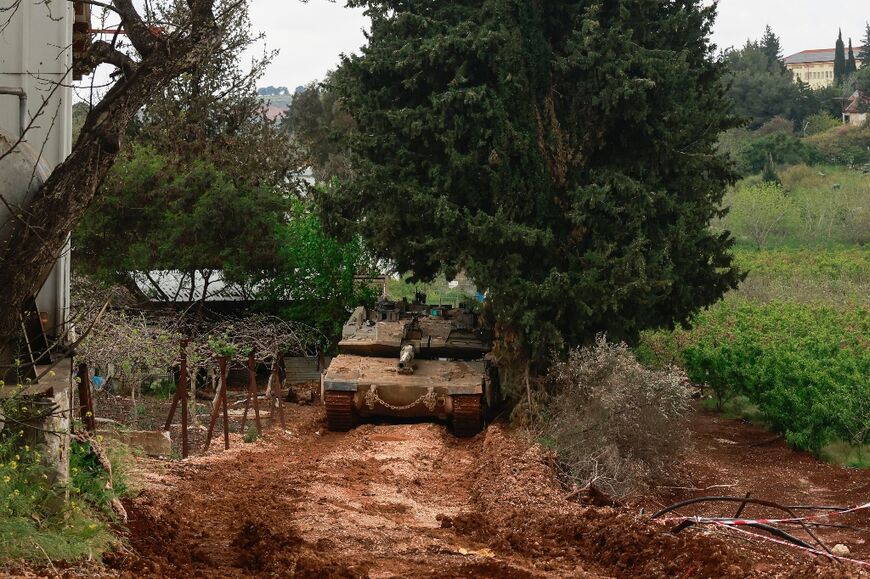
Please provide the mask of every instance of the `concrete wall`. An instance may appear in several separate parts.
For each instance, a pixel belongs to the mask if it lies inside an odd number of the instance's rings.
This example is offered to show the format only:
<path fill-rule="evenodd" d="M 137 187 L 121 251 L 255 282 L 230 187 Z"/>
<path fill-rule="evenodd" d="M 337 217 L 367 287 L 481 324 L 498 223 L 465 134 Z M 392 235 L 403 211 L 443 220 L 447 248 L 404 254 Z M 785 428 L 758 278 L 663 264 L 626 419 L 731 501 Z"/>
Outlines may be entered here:
<path fill-rule="evenodd" d="M 65 0 L 30 1 L 24 0 L 6 28 L 0 35 L 0 86 L 23 88 L 28 96 L 27 122 L 41 111 L 25 138 L 33 151 L 41 152 L 41 158 L 50 170 L 65 159 L 70 152 L 72 124 L 71 55 L 73 4 Z M 69 299 L 69 244 L 59 259 L 57 264 L 37 297 L 37 306 L 49 316 L 49 328 L 57 328 L 53 333 L 61 333 L 60 328 L 68 315 Z M 19 134 L 18 100 L 15 96 L 0 95 L 0 133 L 17 138 Z M 5 13 L 0 16 L 0 22 L 5 22 L 9 15 Z M 58 87 L 58 82 L 67 86 Z"/>
<path fill-rule="evenodd" d="M 796 80 L 800 80 L 810 85 L 813 89 L 822 88 L 832 85 L 834 81 L 834 64 L 832 60 L 831 62 L 822 62 L 791 64 L 787 64 L 786 67 L 793 72 Z M 861 65 L 859 60 L 856 64 L 860 69 Z"/>

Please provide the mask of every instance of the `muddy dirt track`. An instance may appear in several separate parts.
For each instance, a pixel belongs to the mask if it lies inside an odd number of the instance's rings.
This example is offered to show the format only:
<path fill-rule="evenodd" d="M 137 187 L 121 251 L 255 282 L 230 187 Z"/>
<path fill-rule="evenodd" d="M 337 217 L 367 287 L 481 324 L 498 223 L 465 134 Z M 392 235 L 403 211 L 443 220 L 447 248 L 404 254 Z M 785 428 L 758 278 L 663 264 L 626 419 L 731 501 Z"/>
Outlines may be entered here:
<path fill-rule="evenodd" d="M 829 563 L 788 549 L 745 541 L 712 531 L 688 531 L 676 536 L 639 514 L 638 507 L 590 507 L 563 498 L 566 492 L 554 479 L 551 457 L 498 424 L 472 440 L 456 440 L 443 425 L 365 425 L 348 434 L 324 433 L 322 408 L 314 407 L 293 407 L 287 433 L 275 433 L 249 445 L 234 437 L 233 448 L 177 463 L 146 464 L 146 490 L 129 504 L 129 547 L 109 557 L 110 567 L 128 577 L 656 577 L 828 577 L 861 576 L 857 567 Z"/>

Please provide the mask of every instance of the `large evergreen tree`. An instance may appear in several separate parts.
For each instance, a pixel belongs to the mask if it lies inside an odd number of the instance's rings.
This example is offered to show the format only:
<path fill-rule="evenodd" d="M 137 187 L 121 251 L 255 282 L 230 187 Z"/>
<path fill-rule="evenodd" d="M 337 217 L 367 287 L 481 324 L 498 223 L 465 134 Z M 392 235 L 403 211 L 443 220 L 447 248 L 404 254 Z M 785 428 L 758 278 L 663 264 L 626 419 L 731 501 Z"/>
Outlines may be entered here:
<path fill-rule="evenodd" d="M 840 30 L 835 46 L 834 69 L 834 82 L 837 86 L 841 85 L 846 75 L 846 62 L 845 49 L 842 37 L 842 31 Z"/>
<path fill-rule="evenodd" d="M 849 38 L 848 53 L 845 72 L 846 76 L 849 76 L 856 72 L 857 68 L 856 59 L 853 49 L 852 42 L 851 38 Z"/>
<path fill-rule="evenodd" d="M 301 160 L 294 155 L 290 140 L 281 127 L 265 118 L 255 85 L 273 56 L 268 52 L 243 67 L 240 56 L 263 38 L 251 30 L 248 1 L 216 0 L 216 10 L 234 12 L 234 17 L 228 21 L 220 50 L 171 81 L 145 105 L 128 135 L 133 144 L 102 185 L 96 202 L 91 206 L 73 236 L 76 265 L 81 271 L 125 283 L 132 288 L 131 275 L 152 270 L 180 270 L 191 280 L 198 276 L 207 279 L 218 269 L 231 281 L 241 281 L 276 263 L 276 231 Z M 164 21 L 174 21 L 188 9 L 183 0 L 165 0 L 152 4 Z M 152 282 L 154 292 L 161 294 L 159 284 Z"/>
<path fill-rule="evenodd" d="M 361 54 L 344 58 L 331 84 L 358 125 L 353 140 L 354 180 L 320 194 L 322 212 L 334 232 L 361 231 L 373 251 L 420 278 L 431 278 L 440 270 L 450 276 L 463 268 L 485 292 L 497 321 L 499 352 L 513 351 L 512 360 L 546 357 L 552 349 L 591 340 L 596 332 L 607 331 L 615 338 L 633 338 L 643 329 L 687 321 L 694 311 L 716 301 L 741 278 L 729 252 L 733 242 L 729 234 L 712 234 L 707 224 L 716 216 L 732 168 L 715 150 L 718 133 L 736 124 L 722 83 L 723 65 L 715 60 L 709 38 L 716 8 L 697 0 L 582 0 L 529 2 L 525 0 L 350 0 L 350 6 L 365 6 L 373 26 Z"/>
<path fill-rule="evenodd" d="M 748 41 L 741 49 L 727 51 L 724 56 L 727 67 L 725 78 L 728 89 L 728 95 L 735 104 L 735 112 L 749 121 L 750 128 L 757 128 L 776 116 L 788 118 L 800 124 L 804 115 L 804 108 L 801 104 L 809 92 L 809 87 L 793 81 L 793 74 L 775 61 L 771 63 L 768 53 L 760 42 Z"/>
<path fill-rule="evenodd" d="M 862 68 L 870 67 L 870 22 L 866 22 L 865 27 L 865 34 L 862 40 L 862 47 L 858 54 L 857 59 L 861 62 Z"/>
<path fill-rule="evenodd" d="M 785 70 L 782 53 L 781 43 L 779 38 L 773 31 L 771 27 L 767 24 L 764 34 L 760 43 L 760 48 L 767 58 L 769 70 L 772 72 Z"/>

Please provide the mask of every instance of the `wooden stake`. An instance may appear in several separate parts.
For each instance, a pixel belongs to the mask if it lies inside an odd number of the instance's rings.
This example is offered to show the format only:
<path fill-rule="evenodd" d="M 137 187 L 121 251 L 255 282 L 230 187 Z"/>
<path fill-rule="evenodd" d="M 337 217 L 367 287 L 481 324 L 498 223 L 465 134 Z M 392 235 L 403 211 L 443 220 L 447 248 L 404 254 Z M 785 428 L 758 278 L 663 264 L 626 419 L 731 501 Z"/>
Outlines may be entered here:
<path fill-rule="evenodd" d="M 226 385 L 227 360 L 223 355 L 218 358 L 220 376 L 219 389 L 211 416 L 205 443 L 205 450 L 209 448 L 215 426 L 222 407 L 223 407 L 225 449 L 229 449 L 227 404 Z"/>

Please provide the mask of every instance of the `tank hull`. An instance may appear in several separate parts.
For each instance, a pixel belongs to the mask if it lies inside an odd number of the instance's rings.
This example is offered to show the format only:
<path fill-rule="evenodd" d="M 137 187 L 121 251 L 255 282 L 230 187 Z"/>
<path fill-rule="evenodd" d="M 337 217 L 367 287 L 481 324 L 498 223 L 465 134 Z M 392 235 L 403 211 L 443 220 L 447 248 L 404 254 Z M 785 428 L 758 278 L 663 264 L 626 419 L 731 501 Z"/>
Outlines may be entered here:
<path fill-rule="evenodd" d="M 414 374 L 402 374 L 397 371 L 396 358 L 381 358 L 343 354 L 335 357 L 322 378 L 322 395 L 329 414 L 346 416 L 348 404 L 357 419 L 381 416 L 408 418 L 435 418 L 445 420 L 453 420 L 458 405 L 466 409 L 476 404 L 479 409 L 486 389 L 486 370 L 484 361 L 413 360 Z M 480 423 L 479 410 L 478 415 L 462 420 Z M 480 430 L 472 424 L 463 426 L 463 430 Z M 335 424 L 344 424 L 347 420 L 343 418 Z M 465 410 L 462 417 L 469 413 Z"/>

